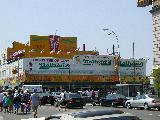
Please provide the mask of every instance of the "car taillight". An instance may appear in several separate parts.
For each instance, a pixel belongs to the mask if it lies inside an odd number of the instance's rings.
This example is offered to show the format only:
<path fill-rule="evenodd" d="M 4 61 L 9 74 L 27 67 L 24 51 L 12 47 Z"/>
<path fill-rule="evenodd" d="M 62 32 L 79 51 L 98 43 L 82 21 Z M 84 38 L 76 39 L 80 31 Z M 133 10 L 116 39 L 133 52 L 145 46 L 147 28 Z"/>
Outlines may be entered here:
<path fill-rule="evenodd" d="M 54 97 L 52 96 L 48 96 L 48 98 L 52 99 Z"/>
<path fill-rule="evenodd" d="M 70 98 L 69 103 L 73 103 L 74 101 L 75 100 L 71 99 Z"/>
<path fill-rule="evenodd" d="M 157 103 L 157 101 L 156 100 L 152 100 L 152 103 Z"/>

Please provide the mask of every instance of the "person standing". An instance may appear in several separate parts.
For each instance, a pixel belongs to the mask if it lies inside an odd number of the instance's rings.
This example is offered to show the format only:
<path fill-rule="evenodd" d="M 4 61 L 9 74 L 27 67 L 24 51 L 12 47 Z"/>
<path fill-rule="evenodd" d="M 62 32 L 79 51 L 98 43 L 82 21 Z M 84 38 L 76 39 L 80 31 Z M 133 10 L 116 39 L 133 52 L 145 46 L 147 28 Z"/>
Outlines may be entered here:
<path fill-rule="evenodd" d="M 20 90 L 15 90 L 15 92 L 13 98 L 14 110 L 14 114 L 18 114 L 19 109 L 21 105 L 21 99 L 22 97 L 20 93 Z"/>
<path fill-rule="evenodd" d="M 31 96 L 31 104 L 33 112 L 34 118 L 37 118 L 37 113 L 38 107 L 40 103 L 40 98 L 37 92 L 37 89 L 34 89 L 34 91 L 32 95 Z"/>
<path fill-rule="evenodd" d="M 3 111 L 3 101 L 4 93 L 2 91 L 0 94 L 0 111 Z"/>
<path fill-rule="evenodd" d="M 4 113 L 9 112 L 8 109 L 8 101 L 9 99 L 7 91 L 4 95 L 3 100 Z"/>

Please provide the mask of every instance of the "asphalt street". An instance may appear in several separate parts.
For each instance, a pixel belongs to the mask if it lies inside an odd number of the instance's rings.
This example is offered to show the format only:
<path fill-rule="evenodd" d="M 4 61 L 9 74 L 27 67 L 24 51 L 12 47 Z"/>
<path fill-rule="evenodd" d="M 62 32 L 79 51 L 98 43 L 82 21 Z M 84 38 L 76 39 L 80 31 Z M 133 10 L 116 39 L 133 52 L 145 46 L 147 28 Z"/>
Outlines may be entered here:
<path fill-rule="evenodd" d="M 69 113 L 71 112 L 87 110 L 92 109 L 114 109 L 123 110 L 124 112 L 131 113 L 139 117 L 143 120 L 160 120 L 160 111 L 154 110 L 149 111 L 145 110 L 133 109 L 128 109 L 119 107 L 119 108 L 106 107 L 96 106 L 92 106 L 89 104 L 85 106 L 84 109 L 75 108 L 73 109 L 67 109 L 67 111 L 66 111 L 62 108 L 60 112 L 59 112 L 58 108 L 53 107 L 55 106 L 48 105 L 39 107 L 38 112 L 38 117 L 49 117 L 51 115 L 65 112 Z M 19 113 L 18 115 L 14 114 L 4 113 L 5 112 L 0 112 L 0 120 L 21 120 L 23 118 L 32 118 L 33 116 L 31 112 L 27 114 L 25 114 Z"/>

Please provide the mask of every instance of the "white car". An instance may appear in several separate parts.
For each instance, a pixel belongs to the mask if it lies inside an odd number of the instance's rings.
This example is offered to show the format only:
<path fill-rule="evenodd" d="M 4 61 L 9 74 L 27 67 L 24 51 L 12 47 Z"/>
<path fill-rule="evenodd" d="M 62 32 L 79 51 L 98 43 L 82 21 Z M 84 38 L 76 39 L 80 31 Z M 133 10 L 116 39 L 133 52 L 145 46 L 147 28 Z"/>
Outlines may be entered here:
<path fill-rule="evenodd" d="M 136 108 L 140 108 L 144 109 L 149 110 L 152 108 L 158 108 L 156 109 L 160 110 L 160 99 L 157 97 L 153 95 L 143 94 L 144 95 L 139 95 L 135 97 L 132 99 L 126 101 L 125 104 L 125 105 L 127 109 Z"/>
<path fill-rule="evenodd" d="M 136 116 L 133 115 L 129 113 L 125 113 L 125 112 L 118 110 L 114 110 L 104 109 L 102 110 L 92 110 L 77 112 L 65 114 L 53 115 L 47 118 L 44 119 L 47 120 L 142 120 Z"/>

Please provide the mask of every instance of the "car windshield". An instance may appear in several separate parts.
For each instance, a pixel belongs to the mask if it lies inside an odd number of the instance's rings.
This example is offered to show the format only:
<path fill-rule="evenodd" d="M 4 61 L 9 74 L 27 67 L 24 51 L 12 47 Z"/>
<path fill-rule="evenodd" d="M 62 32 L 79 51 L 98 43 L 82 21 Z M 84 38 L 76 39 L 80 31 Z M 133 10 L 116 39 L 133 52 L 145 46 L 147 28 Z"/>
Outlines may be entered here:
<path fill-rule="evenodd" d="M 114 98 L 126 98 L 126 97 L 120 94 L 109 94 L 105 97 L 109 99 Z"/>
<path fill-rule="evenodd" d="M 115 94 L 117 98 L 127 98 L 123 95 L 119 94 Z"/>

